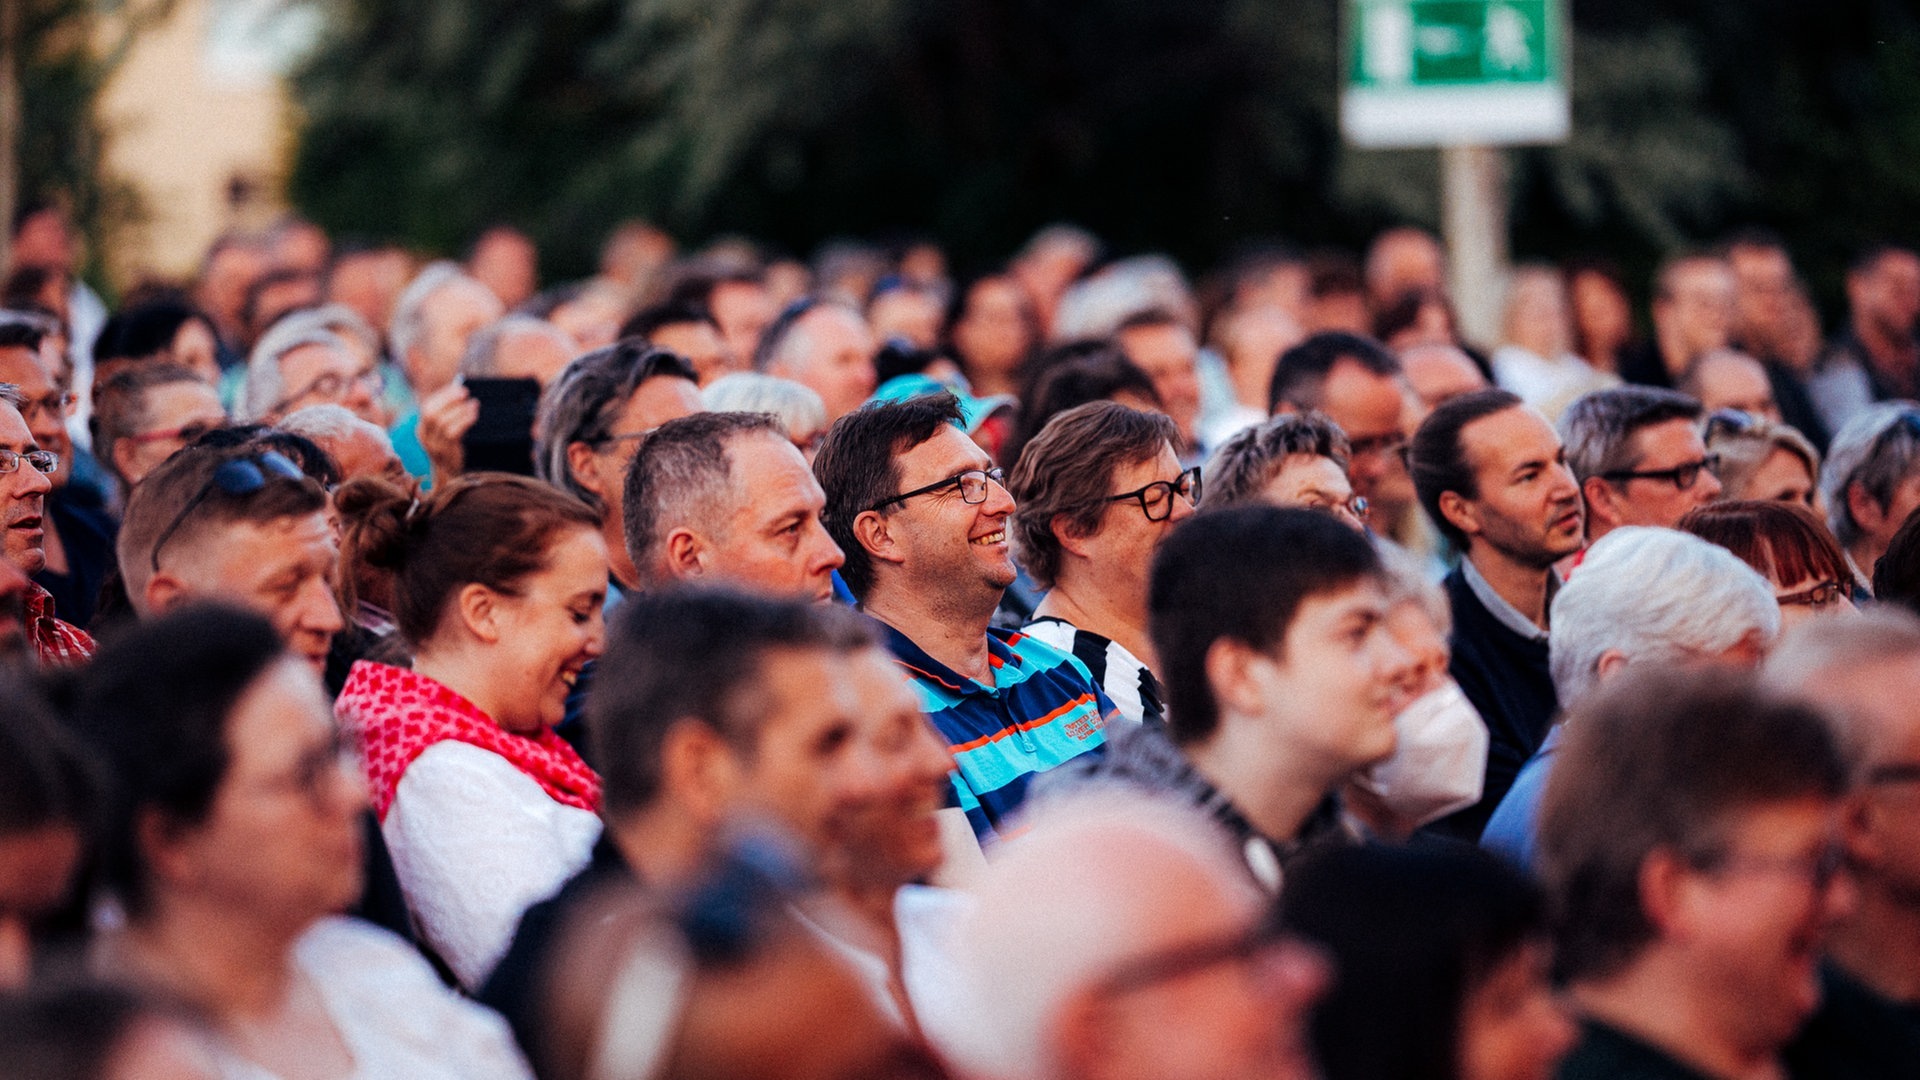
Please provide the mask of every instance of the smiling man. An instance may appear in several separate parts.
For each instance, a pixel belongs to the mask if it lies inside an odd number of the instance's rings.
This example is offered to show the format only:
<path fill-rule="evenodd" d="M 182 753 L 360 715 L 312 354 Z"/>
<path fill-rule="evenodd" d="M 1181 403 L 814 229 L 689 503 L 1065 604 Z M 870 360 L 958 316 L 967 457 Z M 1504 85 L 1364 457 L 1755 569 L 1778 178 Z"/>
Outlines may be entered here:
<path fill-rule="evenodd" d="M 1549 667 L 1548 624 L 1550 605 L 1559 583 L 1553 564 L 1582 548 L 1582 498 L 1558 436 L 1543 416 L 1506 390 L 1486 390 L 1454 399 L 1438 407 L 1418 429 L 1410 446 L 1409 466 L 1423 509 L 1464 558 L 1445 581 L 1454 618 L 1451 673 L 1488 726 L 1491 739 L 1482 801 L 1447 820 L 1449 829 L 1475 840 L 1522 765 L 1540 747 L 1559 705 Z"/>
<path fill-rule="evenodd" d="M 912 679 L 921 704 L 955 754 L 954 805 L 965 812 L 977 837 L 987 840 L 1022 802 L 1032 777 L 1100 747 L 1114 707 L 1080 660 L 1028 636 L 989 627 L 994 610 L 1016 575 L 1007 529 L 1016 504 L 987 455 L 964 432 L 958 399 L 941 394 L 867 406 L 838 420 L 827 434 L 813 466 L 826 496 L 825 525 L 845 554 L 843 577 L 866 611 L 888 627 L 888 644 Z"/>
<path fill-rule="evenodd" d="M 40 448 L 22 413 L 28 399 L 14 383 L 0 383 L 0 528 L 4 529 L 0 553 L 15 575 L 30 575 L 43 569 L 46 564 L 44 518 L 46 494 L 52 490 L 50 475 L 58 469 L 57 454 Z M 55 617 L 51 595 L 30 580 L 16 583 L 25 592 L 24 615 L 26 635 L 38 660 L 43 664 L 81 662 L 91 657 L 95 646 L 89 634 Z"/>

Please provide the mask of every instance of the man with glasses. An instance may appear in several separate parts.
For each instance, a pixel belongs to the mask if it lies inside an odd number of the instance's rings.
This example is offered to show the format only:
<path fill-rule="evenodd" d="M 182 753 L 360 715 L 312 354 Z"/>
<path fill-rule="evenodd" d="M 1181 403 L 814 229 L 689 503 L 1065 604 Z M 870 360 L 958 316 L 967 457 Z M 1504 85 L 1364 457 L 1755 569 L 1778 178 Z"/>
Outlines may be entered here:
<path fill-rule="evenodd" d="M 837 420 L 823 442 L 813 468 L 826 495 L 825 524 L 845 556 L 842 577 L 866 612 L 887 626 L 887 642 L 912 680 L 921 705 L 954 752 L 953 797 L 979 839 L 989 839 L 1024 799 L 1031 778 L 1102 746 L 1113 706 L 1081 661 L 1032 637 L 988 627 L 1003 593 L 1016 577 L 1007 525 L 1017 505 L 987 455 L 963 432 L 959 400 L 945 393 L 867 406 Z"/>
<path fill-rule="evenodd" d="M 1221 446 L 1207 466 L 1205 486 L 1208 510 L 1251 502 L 1324 511 L 1364 533 L 1372 511 L 1368 501 L 1355 493 L 1346 473 L 1350 455 L 1349 441 L 1339 427 L 1318 411 L 1283 414 L 1234 435 Z"/>
<path fill-rule="evenodd" d="M 1022 631 L 1081 659 L 1124 717 L 1157 725 L 1164 720 L 1164 693 L 1154 672 L 1147 628 L 1147 571 L 1154 551 L 1178 524 L 1192 515 L 1201 492 L 1199 468 L 1183 469 L 1178 458 L 1179 429 L 1166 414 L 1143 412 L 1104 400 L 1079 406 L 1055 416 L 1021 454 L 1008 485 L 1019 505 L 1011 520 L 1021 564 L 1047 594 Z"/>
<path fill-rule="evenodd" d="M 345 626 L 334 590 L 338 546 L 327 513 L 327 494 L 283 455 L 251 446 L 229 449 L 199 446 L 181 451 L 152 471 L 130 496 L 118 543 L 119 566 L 134 610 L 142 618 L 154 617 L 196 601 L 217 599 L 237 604 L 268 617 L 293 651 L 323 672 L 333 636 Z"/>
<path fill-rule="evenodd" d="M 1697 400 L 1675 391 L 1645 386 L 1625 386 L 1592 392 L 1574 401 L 1560 419 L 1559 432 L 1586 504 L 1588 543 L 1598 540 L 1612 529 L 1629 524 L 1672 527 L 1690 510 L 1719 498 L 1723 487 L 1713 471 L 1718 462 L 1707 450 L 1698 424 L 1704 411 Z"/>
<path fill-rule="evenodd" d="M 1269 392 L 1269 409 L 1275 415 L 1318 409 L 1336 424 L 1349 440 L 1348 475 L 1355 493 L 1370 504 L 1375 525 L 1405 543 L 1410 539 L 1404 519 L 1416 498 L 1402 454 L 1407 442 L 1405 413 L 1408 393 L 1400 361 L 1374 340 L 1343 332 L 1318 333 L 1280 356 Z"/>
<path fill-rule="evenodd" d="M 245 416 L 253 421 L 271 424 L 303 407 L 315 404 L 339 404 L 372 423 L 383 424 L 386 418 L 380 404 L 384 379 L 372 358 L 357 356 L 344 340 L 330 331 L 316 329 L 285 338 L 270 332 L 262 338 L 249 359 L 243 401 Z"/>
<path fill-rule="evenodd" d="M 1854 1072 L 1792 1072 L 1781 1053 L 1820 1003 L 1820 953 L 1830 926 L 1853 905 L 1854 887 L 1842 870 L 1842 802 L 1847 776 L 1845 757 L 1826 723 L 1812 708 L 1758 691 L 1750 674 L 1718 670 L 1654 671 L 1627 673 L 1574 710 L 1545 792 L 1540 822 L 1539 871 L 1558 915 L 1556 961 L 1584 1027 L 1583 1039 L 1559 1069 L 1563 1080 L 1609 1077 L 1667 1078 L 1862 1075 Z"/>
<path fill-rule="evenodd" d="M 1910 402 L 1887 402 L 1866 407 L 1835 434 L 1820 475 L 1820 489 L 1826 504 L 1829 526 L 1846 553 L 1861 592 L 1869 591 L 1874 568 L 1901 526 L 1920 504 L 1920 407 Z"/>
<path fill-rule="evenodd" d="M 572 362 L 542 396 L 536 424 L 535 472 L 542 480 L 575 496 L 602 515 L 602 532 L 610 557 L 609 607 L 617 604 L 624 592 L 640 588 L 643 582 L 629 554 L 624 525 L 624 481 L 641 441 L 665 422 L 704 411 L 692 366 L 676 355 L 634 340 L 590 352 Z"/>
<path fill-rule="evenodd" d="M 79 627 L 91 623 L 99 591 L 112 564 L 115 527 L 95 487 L 74 482 L 73 461 L 75 450 L 67 426 L 76 400 L 44 365 L 39 328 L 25 323 L 0 323 L 0 382 L 16 385 L 24 396 L 19 410 L 38 448 L 52 453 L 58 464 L 48 477 L 54 489 L 44 499 L 42 565 L 29 571 L 36 583 L 48 592 L 61 615 Z"/>
<path fill-rule="evenodd" d="M 135 365 L 112 376 L 96 392 L 94 403 L 95 452 L 129 492 L 155 467 L 209 431 L 226 425 L 228 419 L 217 390 L 192 370 L 163 360 Z"/>
<path fill-rule="evenodd" d="M 1822 1009 L 1789 1052 L 1790 1061 L 1824 1066 L 1805 1075 L 1892 1077 L 1910 1075 L 1920 1056 L 1920 714 L 1911 707 L 1920 697 L 1920 621 L 1903 611 L 1878 606 L 1850 620 L 1827 620 L 1791 637 L 1768 659 L 1763 675 L 1775 689 L 1807 700 L 1824 709 L 1853 758 L 1854 784 L 1841 833 L 1858 905 L 1836 923 L 1828 946 Z"/>
<path fill-rule="evenodd" d="M 1330 983 L 1328 967 L 1315 951 L 1276 931 L 1261 894 L 1240 873 L 1231 850 L 1202 814 L 1158 800 L 1106 793 L 1040 805 L 1027 829 L 1006 844 L 974 892 L 977 901 L 953 935 L 956 989 L 971 1006 L 966 1015 L 923 1025 L 962 1074 L 994 1080 L 1093 1080 L 1097 1078 L 1206 1078 L 1210 1080 L 1303 1080 L 1316 1075 L 1305 1035 L 1309 1010 Z"/>
<path fill-rule="evenodd" d="M 11 569 L 8 576 L 37 574 L 45 567 L 45 500 L 53 485 L 50 477 L 60 468 L 57 455 L 40 447 L 23 414 L 29 398 L 13 383 L 0 383 L 0 528 L 4 529 L 0 552 Z M 25 632 L 37 660 L 43 664 L 77 663 L 92 657 L 94 640 L 84 631 L 56 617 L 53 599 L 46 589 L 29 580 L 5 591 L 8 596 L 24 593 Z"/>
<path fill-rule="evenodd" d="M 1546 418 L 1506 390 L 1487 390 L 1457 398 L 1438 407 L 1415 432 L 1408 461 L 1424 511 L 1463 558 L 1444 581 L 1453 614 L 1450 672 L 1488 726 L 1490 743 L 1482 801 L 1442 822 L 1445 830 L 1473 840 L 1524 764 L 1539 747 L 1559 706 L 1549 665 L 1548 614 L 1559 583 L 1554 564 L 1582 548 L 1583 520 L 1580 492 L 1559 439 Z"/>

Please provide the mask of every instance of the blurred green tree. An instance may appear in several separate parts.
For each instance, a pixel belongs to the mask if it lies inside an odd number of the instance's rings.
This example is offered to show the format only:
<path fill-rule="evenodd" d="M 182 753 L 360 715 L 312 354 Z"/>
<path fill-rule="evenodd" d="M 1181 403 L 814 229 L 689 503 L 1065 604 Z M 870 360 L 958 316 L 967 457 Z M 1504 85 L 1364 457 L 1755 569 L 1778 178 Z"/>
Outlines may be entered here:
<path fill-rule="evenodd" d="M 330 32 L 295 81 L 307 121 L 292 173 L 295 201 L 324 225 L 451 251 L 493 220 L 529 228 L 563 274 L 585 271 L 602 234 L 623 216 L 647 216 L 686 238 L 738 231 L 801 251 L 828 236 L 916 228 L 941 237 L 965 264 L 1002 257 L 1039 223 L 1069 218 L 1126 249 L 1160 248 L 1190 260 L 1215 258 L 1243 239 L 1280 234 L 1303 243 L 1356 242 L 1384 223 L 1437 218 L 1431 152 L 1356 152 L 1341 145 L 1335 123 L 1337 4 L 1314 0 L 710 0 L 307 0 L 322 6 Z M 1515 251 L 1554 254 L 1589 247 L 1643 264 L 1659 251 L 1751 219 L 1782 227 L 1818 273 L 1867 232 L 1909 227 L 1920 211 L 1920 177 L 1903 166 L 1920 146 L 1920 36 L 1910 2 L 1834 0 L 1816 7 L 1789 0 L 1623 0 L 1575 4 L 1575 137 L 1564 146 L 1515 152 Z"/>

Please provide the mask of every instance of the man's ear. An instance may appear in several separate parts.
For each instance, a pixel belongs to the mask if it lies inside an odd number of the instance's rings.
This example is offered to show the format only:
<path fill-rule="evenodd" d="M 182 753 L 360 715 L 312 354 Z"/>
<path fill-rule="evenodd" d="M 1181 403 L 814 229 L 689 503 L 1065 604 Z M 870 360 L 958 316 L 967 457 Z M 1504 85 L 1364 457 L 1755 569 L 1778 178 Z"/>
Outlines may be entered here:
<path fill-rule="evenodd" d="M 1476 507 L 1458 492 L 1449 490 L 1440 492 L 1437 503 L 1443 517 L 1452 525 L 1470 538 L 1477 535 L 1483 530 Z"/>
<path fill-rule="evenodd" d="M 1660 937 L 1687 935 L 1695 926 L 1688 894 L 1698 885 L 1697 876 L 1679 853 L 1661 846 L 1648 854 L 1640 866 L 1637 882 L 1639 900 L 1645 919 Z"/>
<path fill-rule="evenodd" d="M 117 439 L 113 444 L 110 456 L 115 469 L 121 476 L 125 476 L 134 456 L 139 451 L 139 446 L 131 439 Z"/>
<path fill-rule="evenodd" d="M 1092 540 L 1093 533 L 1082 533 L 1078 531 L 1070 516 L 1065 514 L 1056 514 L 1049 520 L 1049 528 L 1057 542 L 1063 550 L 1083 559 L 1091 557 L 1087 541 Z"/>
<path fill-rule="evenodd" d="M 1107 1065 L 1111 1054 L 1107 1049 L 1111 1019 L 1108 1010 L 1090 989 L 1082 989 L 1072 994 L 1054 1010 L 1048 1042 L 1055 1048 L 1064 1075 L 1098 1080 L 1108 1072 Z"/>
<path fill-rule="evenodd" d="M 1217 705 L 1221 712 L 1231 711 L 1243 715 L 1256 715 L 1265 709 L 1267 684 L 1262 666 L 1274 664 L 1272 658 L 1243 642 L 1224 637 L 1214 640 L 1205 657 L 1204 670 Z"/>
<path fill-rule="evenodd" d="M 699 577 L 707 571 L 708 547 L 703 538 L 690 529 L 680 528 L 671 531 L 664 540 L 663 548 L 666 570 L 673 578 L 684 579 Z"/>
<path fill-rule="evenodd" d="M 1609 529 L 1623 524 L 1623 513 L 1619 494 L 1609 482 L 1599 476 L 1590 476 L 1581 484 L 1581 492 L 1586 505 L 1587 530 L 1589 535 L 1593 535 L 1596 525 Z"/>
<path fill-rule="evenodd" d="M 1856 482 L 1847 484 L 1844 495 L 1849 513 L 1862 532 L 1870 535 L 1879 533 L 1886 526 L 1887 508 L 1882 506 L 1862 484 Z"/>
<path fill-rule="evenodd" d="M 1629 664 L 1629 658 L 1619 650 L 1605 650 L 1597 660 L 1595 666 L 1595 673 L 1599 680 L 1604 680 L 1625 670 Z"/>
<path fill-rule="evenodd" d="M 890 563 L 903 563 L 906 557 L 900 539 L 891 527 L 892 519 L 878 511 L 870 510 L 857 515 L 852 524 L 852 531 L 855 539 L 871 558 Z"/>
<path fill-rule="evenodd" d="M 455 598 L 456 611 L 469 633 L 480 640 L 489 644 L 497 643 L 504 637 L 499 621 L 499 595 L 486 586 L 476 583 L 469 583 L 461 588 Z"/>
<path fill-rule="evenodd" d="M 600 457 L 589 444 L 579 441 L 568 443 L 566 452 L 568 468 L 576 481 L 583 487 L 593 492 L 604 500 L 608 494 L 601 468 Z"/>
<path fill-rule="evenodd" d="M 191 600 L 192 592 L 185 583 L 164 570 L 154 572 L 143 591 L 144 603 L 142 614 L 148 617 L 156 617 L 167 613 Z"/>
<path fill-rule="evenodd" d="M 683 806 L 700 822 L 716 825 L 723 820 L 734 802 L 739 783 L 738 760 L 725 738 L 703 721 L 689 717 L 673 722 L 663 740 L 661 750 L 661 791 L 677 805 Z"/>

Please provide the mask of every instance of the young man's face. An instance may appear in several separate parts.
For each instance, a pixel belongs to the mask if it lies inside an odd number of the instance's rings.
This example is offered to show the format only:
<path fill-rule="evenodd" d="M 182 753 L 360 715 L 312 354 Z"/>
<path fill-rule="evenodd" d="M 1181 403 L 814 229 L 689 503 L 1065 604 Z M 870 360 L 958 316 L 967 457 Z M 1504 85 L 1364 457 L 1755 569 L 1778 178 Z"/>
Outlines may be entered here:
<path fill-rule="evenodd" d="M 1558 437 L 1549 424 L 1533 410 L 1517 407 L 1488 415 L 1465 425 L 1459 435 L 1465 458 L 1475 471 L 1477 494 L 1454 524 L 1468 533 L 1472 544 L 1482 544 L 1514 561 L 1545 570 L 1559 559 L 1580 549 L 1584 540 L 1581 496 Z"/>
<path fill-rule="evenodd" d="M 1411 677 L 1415 658 L 1397 643 L 1387 625 L 1388 602 L 1380 584 L 1369 576 L 1311 596 L 1301 602 L 1281 644 L 1265 697 L 1269 704 L 1269 723 L 1283 725 L 1289 752 L 1311 758 L 1328 773 L 1338 773 L 1383 759 L 1392 753 L 1397 742 L 1392 718 L 1402 698 L 1398 686 Z"/>
<path fill-rule="evenodd" d="M 761 728 L 752 752 L 741 759 L 738 792 L 745 803 L 791 830 L 816 853 L 828 851 L 833 825 L 848 809 L 878 797 L 882 781 L 860 739 L 862 699 L 852 682 L 848 656 L 824 649 L 777 648 L 765 652 L 753 681 L 763 701 Z"/>
<path fill-rule="evenodd" d="M 1707 1003 L 1729 1034 L 1762 1052 L 1771 1052 L 1787 1041 L 1819 1004 L 1818 962 L 1828 924 L 1852 905 L 1853 888 L 1830 859 L 1838 839 L 1839 803 L 1821 797 L 1808 796 L 1752 806 L 1727 813 L 1718 845 L 1694 860 L 1679 883 L 1673 916 L 1665 933 L 1682 949 L 1682 958 L 1702 986 L 1716 987 L 1723 1000 Z"/>

